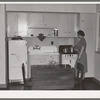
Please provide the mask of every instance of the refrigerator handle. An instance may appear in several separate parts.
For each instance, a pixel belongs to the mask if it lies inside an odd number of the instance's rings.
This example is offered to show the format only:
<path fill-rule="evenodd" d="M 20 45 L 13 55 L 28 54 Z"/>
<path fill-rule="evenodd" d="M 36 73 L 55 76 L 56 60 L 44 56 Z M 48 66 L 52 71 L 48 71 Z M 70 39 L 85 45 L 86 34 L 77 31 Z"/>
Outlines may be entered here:
<path fill-rule="evenodd" d="M 11 55 L 17 55 L 13 53 L 12 53 Z"/>

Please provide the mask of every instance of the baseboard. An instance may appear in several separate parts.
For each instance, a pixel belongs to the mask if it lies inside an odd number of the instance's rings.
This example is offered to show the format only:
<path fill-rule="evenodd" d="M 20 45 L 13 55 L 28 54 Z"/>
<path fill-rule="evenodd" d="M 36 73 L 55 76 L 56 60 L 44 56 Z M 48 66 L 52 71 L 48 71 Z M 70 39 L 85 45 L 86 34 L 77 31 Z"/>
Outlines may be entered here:
<path fill-rule="evenodd" d="M 93 77 L 93 81 L 97 83 L 99 85 L 100 85 L 100 81 Z"/>
<path fill-rule="evenodd" d="M 91 80 L 95 82 L 96 84 L 100 85 L 100 81 L 93 77 L 85 77 L 84 80 Z"/>
<path fill-rule="evenodd" d="M 95 78 L 93 77 L 86 77 L 83 79 L 89 79 L 93 80 Z"/>
<path fill-rule="evenodd" d="M 0 84 L 0 90 L 4 90 L 7 89 L 7 85 L 5 84 Z"/>

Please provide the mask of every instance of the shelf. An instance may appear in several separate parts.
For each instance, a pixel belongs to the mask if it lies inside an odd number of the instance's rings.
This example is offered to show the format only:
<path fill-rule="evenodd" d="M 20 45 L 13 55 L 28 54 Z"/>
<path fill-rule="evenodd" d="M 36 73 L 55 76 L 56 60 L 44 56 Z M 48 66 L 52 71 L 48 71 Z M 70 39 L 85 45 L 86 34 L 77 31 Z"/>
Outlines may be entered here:
<path fill-rule="evenodd" d="M 44 27 L 28 27 L 28 29 L 53 29 L 54 30 L 56 28 Z"/>

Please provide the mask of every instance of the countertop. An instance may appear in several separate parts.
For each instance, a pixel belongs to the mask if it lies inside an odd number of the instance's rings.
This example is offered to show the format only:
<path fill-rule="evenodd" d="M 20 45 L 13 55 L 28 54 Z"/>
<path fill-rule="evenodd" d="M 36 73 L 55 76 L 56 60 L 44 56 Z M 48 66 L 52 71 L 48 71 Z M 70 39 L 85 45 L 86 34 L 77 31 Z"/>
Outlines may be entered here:
<path fill-rule="evenodd" d="M 59 55 L 59 53 L 55 52 L 57 53 L 49 52 L 47 53 L 31 53 L 27 54 L 31 56 L 32 55 Z"/>
<path fill-rule="evenodd" d="M 69 53 L 63 53 L 53 52 L 55 53 L 51 52 L 47 52 L 43 53 L 29 53 L 27 54 L 31 56 L 32 55 L 54 55 L 67 54 L 77 54 L 77 52 Z"/>
<path fill-rule="evenodd" d="M 59 53 L 62 54 L 79 54 L 74 52 L 72 53 Z"/>
<path fill-rule="evenodd" d="M 64 53 L 61 52 L 60 54 L 78 54 L 78 52 L 77 51 L 73 51 L 73 52 L 66 53 L 62 52 Z"/>

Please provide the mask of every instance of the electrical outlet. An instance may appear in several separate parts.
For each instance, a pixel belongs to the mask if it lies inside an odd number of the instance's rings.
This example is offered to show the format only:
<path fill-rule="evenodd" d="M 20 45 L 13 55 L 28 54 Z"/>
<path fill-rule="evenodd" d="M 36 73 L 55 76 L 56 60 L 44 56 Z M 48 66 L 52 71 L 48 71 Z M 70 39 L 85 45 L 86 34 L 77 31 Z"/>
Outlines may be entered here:
<path fill-rule="evenodd" d="M 55 42 L 51 41 L 51 45 L 55 44 L 53 43 Z"/>

